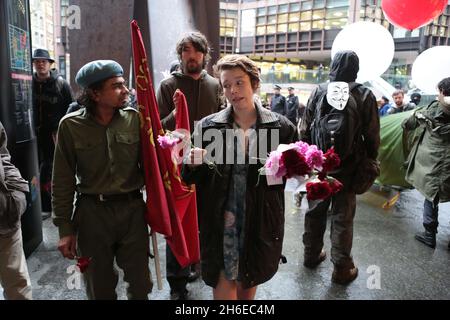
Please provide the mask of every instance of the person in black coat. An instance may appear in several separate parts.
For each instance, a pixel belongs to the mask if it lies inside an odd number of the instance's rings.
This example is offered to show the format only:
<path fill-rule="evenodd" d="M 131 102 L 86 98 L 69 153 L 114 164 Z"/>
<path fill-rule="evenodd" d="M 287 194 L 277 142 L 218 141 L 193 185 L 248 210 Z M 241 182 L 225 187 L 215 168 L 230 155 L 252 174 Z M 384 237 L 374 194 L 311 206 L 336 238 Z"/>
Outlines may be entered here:
<path fill-rule="evenodd" d="M 281 88 L 279 85 L 274 85 L 273 89 L 274 95 L 271 100 L 270 105 L 270 110 L 277 113 L 282 115 L 286 115 L 286 100 L 284 96 L 282 96 L 280 92 Z"/>

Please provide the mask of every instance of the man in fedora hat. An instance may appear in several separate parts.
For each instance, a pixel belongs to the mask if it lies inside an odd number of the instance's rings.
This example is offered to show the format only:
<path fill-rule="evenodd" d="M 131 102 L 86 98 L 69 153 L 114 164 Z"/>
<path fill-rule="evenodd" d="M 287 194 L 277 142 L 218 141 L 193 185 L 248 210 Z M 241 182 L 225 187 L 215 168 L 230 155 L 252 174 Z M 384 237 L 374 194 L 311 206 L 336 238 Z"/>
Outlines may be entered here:
<path fill-rule="evenodd" d="M 46 218 L 50 215 L 51 209 L 51 180 L 54 150 L 56 133 L 60 119 L 64 116 L 70 103 L 73 101 L 72 91 L 68 83 L 56 70 L 51 68 L 54 61 L 50 56 L 48 51 L 44 49 L 36 49 L 33 54 L 32 60 L 35 71 L 33 78 L 33 108 L 34 120 L 38 142 L 38 147 L 40 167 L 40 177 L 42 210 L 44 213 L 43 217 Z"/>

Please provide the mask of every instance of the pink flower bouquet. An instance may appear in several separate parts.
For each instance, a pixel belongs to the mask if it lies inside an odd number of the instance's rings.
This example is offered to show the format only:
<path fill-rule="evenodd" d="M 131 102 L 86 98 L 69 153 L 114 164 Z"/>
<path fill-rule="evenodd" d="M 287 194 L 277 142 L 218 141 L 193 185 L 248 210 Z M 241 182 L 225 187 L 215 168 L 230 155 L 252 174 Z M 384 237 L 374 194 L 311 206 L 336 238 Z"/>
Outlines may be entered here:
<path fill-rule="evenodd" d="M 325 154 L 314 145 L 310 145 L 304 142 L 300 141 L 287 145 L 281 145 L 274 151 L 270 153 L 265 165 L 262 169 L 265 173 L 265 175 L 272 176 L 276 178 L 295 178 L 306 183 L 306 192 L 308 200 L 324 200 L 341 191 L 343 187 L 342 183 L 327 174 L 332 172 L 340 166 L 340 157 L 334 152 L 334 148 L 329 149 Z"/>

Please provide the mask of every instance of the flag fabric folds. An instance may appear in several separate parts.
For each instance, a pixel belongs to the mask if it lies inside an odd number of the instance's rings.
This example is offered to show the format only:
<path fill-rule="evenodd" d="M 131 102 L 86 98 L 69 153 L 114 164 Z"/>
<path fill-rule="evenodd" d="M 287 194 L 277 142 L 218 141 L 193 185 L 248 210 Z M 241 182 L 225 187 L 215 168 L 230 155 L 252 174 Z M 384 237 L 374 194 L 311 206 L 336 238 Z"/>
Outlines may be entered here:
<path fill-rule="evenodd" d="M 136 21 L 131 21 L 133 54 L 137 100 L 141 121 L 141 131 L 142 161 L 144 170 L 147 200 L 147 210 L 146 219 L 153 232 L 165 235 L 167 242 L 181 267 L 185 267 L 200 260 L 200 258 L 196 196 L 195 187 L 186 185 L 180 178 L 180 167 L 172 158 L 170 149 L 164 149 L 158 144 L 157 137 L 165 134 L 160 121 L 158 107 L 148 66 L 147 57 L 140 30 Z M 184 129 L 190 132 L 186 98 L 181 94 L 177 108 L 176 123 L 178 129 Z"/>

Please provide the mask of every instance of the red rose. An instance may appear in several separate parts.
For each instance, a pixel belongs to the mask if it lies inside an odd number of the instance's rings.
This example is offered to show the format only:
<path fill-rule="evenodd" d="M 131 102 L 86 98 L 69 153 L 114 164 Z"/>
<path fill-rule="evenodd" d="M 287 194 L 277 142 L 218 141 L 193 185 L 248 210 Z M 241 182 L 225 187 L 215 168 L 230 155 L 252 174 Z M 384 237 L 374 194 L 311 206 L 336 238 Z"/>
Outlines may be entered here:
<path fill-rule="evenodd" d="M 307 198 L 309 200 L 322 200 L 326 199 L 332 195 L 332 190 L 328 182 L 324 181 L 319 181 L 321 182 L 309 182 L 306 184 Z"/>
<path fill-rule="evenodd" d="M 285 166 L 287 173 L 285 177 L 290 178 L 294 176 L 303 176 L 310 173 L 311 169 L 307 163 L 305 157 L 294 149 L 290 149 L 282 153 L 282 157 L 281 159 Z"/>
<path fill-rule="evenodd" d="M 320 181 L 324 181 L 326 179 L 327 175 L 328 174 L 324 171 L 322 171 L 318 173 L 318 178 Z"/>
<path fill-rule="evenodd" d="M 76 265 L 79 269 L 81 273 L 84 273 L 88 267 L 91 260 L 91 258 L 83 257 L 78 257 L 77 259 L 77 263 Z"/>
<path fill-rule="evenodd" d="M 340 181 L 336 179 L 332 179 L 330 183 L 329 184 L 333 195 L 339 192 L 343 189 L 343 185 Z"/>
<path fill-rule="evenodd" d="M 334 152 L 334 147 L 331 147 L 324 155 L 325 159 L 323 165 L 323 171 L 326 172 L 332 171 L 336 169 L 340 166 L 341 161 L 340 160 L 339 155 Z"/>

